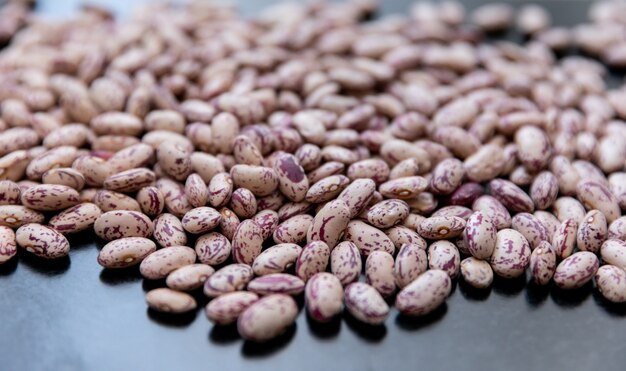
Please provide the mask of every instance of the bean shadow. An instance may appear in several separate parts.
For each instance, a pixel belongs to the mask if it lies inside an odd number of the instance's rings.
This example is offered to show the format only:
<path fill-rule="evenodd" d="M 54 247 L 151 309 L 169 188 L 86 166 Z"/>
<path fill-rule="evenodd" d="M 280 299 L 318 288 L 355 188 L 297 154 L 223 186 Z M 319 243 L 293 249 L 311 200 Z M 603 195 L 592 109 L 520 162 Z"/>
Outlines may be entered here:
<path fill-rule="evenodd" d="M 91 229 L 75 234 L 71 234 L 66 236 L 70 244 L 72 250 L 80 250 L 95 246 L 100 248 L 99 244 L 101 244 L 103 247 L 105 243 L 94 235 L 93 231 Z"/>
<path fill-rule="evenodd" d="M 154 280 L 144 279 L 142 282 L 142 288 L 144 292 L 147 292 L 154 289 L 162 287 L 166 287 L 165 280 L 165 279 Z"/>
<path fill-rule="evenodd" d="M 578 306 L 584 302 L 591 294 L 592 290 L 593 283 L 589 282 L 578 289 L 568 290 L 561 289 L 555 286 L 554 285 L 550 291 L 550 296 L 554 303 L 560 306 L 567 308 L 574 308 Z"/>
<path fill-rule="evenodd" d="M 236 322 L 229 325 L 214 325 L 209 332 L 209 341 L 213 344 L 220 345 L 224 345 L 229 344 L 241 339 L 238 333 Z"/>
<path fill-rule="evenodd" d="M 447 303 L 444 303 L 434 310 L 434 311 L 423 316 L 412 316 L 406 315 L 399 313 L 396 317 L 395 322 L 398 327 L 403 330 L 408 331 L 415 331 L 432 326 L 443 319 L 448 309 Z"/>
<path fill-rule="evenodd" d="M 266 342 L 260 343 L 253 342 L 248 340 L 244 341 L 241 351 L 244 358 L 263 358 L 276 353 L 284 349 L 291 341 L 295 335 L 297 327 L 297 323 L 294 323 L 282 334 L 277 337 Z"/>
<path fill-rule="evenodd" d="M 19 259 L 15 256 L 2 264 L 0 264 L 0 276 L 7 276 L 12 274 L 17 268 Z"/>
<path fill-rule="evenodd" d="M 593 290 L 592 295 L 593 299 L 596 304 L 604 309 L 610 316 L 619 317 L 626 317 L 626 303 L 615 303 L 610 301 L 603 297 L 601 293 L 597 290 Z"/>
<path fill-rule="evenodd" d="M 69 256 L 56 259 L 45 259 L 37 256 L 22 249 L 18 249 L 18 254 L 19 262 L 25 266 L 30 270 L 34 272 L 39 273 L 45 276 L 54 276 L 62 274 L 70 268 L 71 262 Z"/>
<path fill-rule="evenodd" d="M 474 287 L 469 284 L 461 278 L 459 278 L 458 283 L 459 290 L 464 299 L 471 301 L 484 301 L 488 299 L 490 295 L 492 290 L 491 285 L 487 288 L 482 289 Z"/>
<path fill-rule="evenodd" d="M 386 327 L 384 324 L 378 325 L 371 325 L 363 322 L 357 319 L 351 314 L 347 310 L 343 310 L 343 317 L 349 329 L 353 331 L 356 335 L 368 342 L 377 343 L 384 339 L 387 333 Z"/>
<path fill-rule="evenodd" d="M 329 339 L 337 337 L 340 332 L 341 328 L 341 316 L 336 316 L 328 322 L 324 323 L 321 323 L 314 320 L 306 313 L 304 313 L 305 319 L 310 332 L 314 337 L 321 339 Z"/>
<path fill-rule="evenodd" d="M 535 283 L 531 278 L 528 282 L 525 294 L 527 303 L 532 307 L 537 307 L 544 302 L 548 297 L 550 293 L 550 285 L 539 285 Z"/>
<path fill-rule="evenodd" d="M 118 269 L 102 269 L 99 278 L 101 282 L 107 285 L 114 286 L 138 282 L 142 277 L 139 271 L 139 267 L 140 266 L 136 265 L 131 267 Z"/>
<path fill-rule="evenodd" d="M 195 319 L 197 315 L 197 311 L 191 311 L 184 313 L 165 313 L 156 311 L 148 307 L 147 311 L 147 315 L 150 320 L 154 322 L 168 327 L 181 328 L 188 327 Z"/>
<path fill-rule="evenodd" d="M 493 288 L 494 292 L 503 296 L 508 297 L 512 297 L 516 296 L 523 290 L 526 285 L 526 279 L 525 275 L 521 275 L 523 276 L 508 279 L 497 276 L 494 277 Z"/>

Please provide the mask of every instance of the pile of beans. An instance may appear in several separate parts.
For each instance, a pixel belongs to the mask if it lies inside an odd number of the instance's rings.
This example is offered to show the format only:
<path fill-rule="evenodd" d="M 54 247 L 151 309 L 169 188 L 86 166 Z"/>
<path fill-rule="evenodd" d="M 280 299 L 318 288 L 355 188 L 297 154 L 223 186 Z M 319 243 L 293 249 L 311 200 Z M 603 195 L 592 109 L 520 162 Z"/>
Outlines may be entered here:
<path fill-rule="evenodd" d="M 139 10 L 131 21 L 117 23 L 106 10 L 86 7 L 76 18 L 57 23 L 33 18 L 0 55 L 0 263 L 13 258 L 18 247 L 47 260 L 65 257 L 71 249 L 66 236 L 89 229 L 106 242 L 97 259 L 106 270 L 138 266 L 142 276 L 167 286 L 147 292 L 146 303 L 154 310 L 181 314 L 197 308 L 193 293 L 200 289 L 211 299 L 206 308 L 207 318 L 218 326 L 236 322 L 242 338 L 262 342 L 280 334 L 293 323 L 300 309 L 292 297 L 304 293 L 306 311 L 313 321 L 328 322 L 345 308 L 357 319 L 376 326 L 388 318 L 391 302 L 404 315 L 423 316 L 444 303 L 457 276 L 478 289 L 489 288 L 495 276 L 508 279 L 529 274 L 536 284 L 576 290 L 592 281 L 609 302 L 626 302 L 626 138 L 626 89 L 608 90 L 605 66 L 580 55 L 557 58 L 554 53 L 575 38 L 571 29 L 549 28 L 550 15 L 533 5 L 514 13 L 507 5 L 487 5 L 472 12 L 467 24 L 463 7 L 456 2 L 417 3 L 408 15 L 361 22 L 376 7 L 371 0 L 337 3 L 281 4 L 249 19 L 240 19 L 233 8 L 204 1 L 171 8 L 154 4 Z M 530 37 L 528 43 L 484 42 L 483 33 L 507 28 L 514 23 Z"/>

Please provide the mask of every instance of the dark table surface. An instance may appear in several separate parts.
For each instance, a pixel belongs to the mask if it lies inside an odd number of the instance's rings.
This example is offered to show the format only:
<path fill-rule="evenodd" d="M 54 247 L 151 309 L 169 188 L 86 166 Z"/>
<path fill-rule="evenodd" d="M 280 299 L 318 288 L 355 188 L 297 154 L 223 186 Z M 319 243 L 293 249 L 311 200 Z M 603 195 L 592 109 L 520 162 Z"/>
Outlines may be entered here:
<path fill-rule="evenodd" d="M 328 325 L 312 324 L 302 312 L 294 327 L 277 340 L 265 345 L 249 344 L 240 339 L 234 327 L 214 328 L 204 316 L 203 307 L 207 300 L 198 295 L 200 308 L 194 313 L 180 317 L 167 316 L 148 310 L 144 301 L 144 292 L 161 284 L 143 281 L 136 269 L 115 272 L 103 270 L 95 261 L 101 244 L 88 233 L 71 239 L 72 249 L 68 258 L 53 262 L 44 262 L 22 251 L 11 262 L 0 267 L 0 370 L 198 370 L 202 369 L 325 370 L 424 370 L 467 369 L 490 370 L 624 370 L 626 366 L 626 307 L 607 304 L 590 284 L 576 291 L 564 292 L 553 288 L 539 288 L 526 280 L 496 280 L 492 289 L 482 292 L 473 291 L 460 281 L 445 305 L 428 317 L 417 319 L 403 318 L 394 309 L 383 327 L 370 327 L 360 324 L 348 315 Z M 579 1 L 550 1 L 543 3 L 551 10 L 556 24 L 570 25 L 584 20 L 588 3 Z M 39 7 L 46 14 L 64 15 L 77 1 L 46 0 Z M 387 1 L 383 6 L 383 14 L 401 11 L 407 8 L 409 1 Z M 270 1 L 244 1 L 242 6 L 247 15 Z M 129 2 L 112 1 L 124 14 Z M 481 2 L 473 1 L 468 4 L 470 8 Z"/>

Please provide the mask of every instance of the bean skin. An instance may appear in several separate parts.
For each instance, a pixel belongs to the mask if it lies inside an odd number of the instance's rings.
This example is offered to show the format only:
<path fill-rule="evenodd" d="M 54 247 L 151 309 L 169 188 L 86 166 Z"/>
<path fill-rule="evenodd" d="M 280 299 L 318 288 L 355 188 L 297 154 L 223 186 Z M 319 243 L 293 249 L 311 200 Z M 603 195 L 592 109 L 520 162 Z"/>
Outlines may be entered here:
<path fill-rule="evenodd" d="M 66 256 L 70 249 L 69 241 L 61 234 L 55 230 L 39 224 L 31 223 L 19 227 L 15 233 L 15 238 L 18 245 L 37 256 L 47 259 L 57 259 Z"/>
<path fill-rule="evenodd" d="M 11 228 L 4 226 L 0 226 L 0 264 L 6 263 L 8 261 L 17 254 L 16 241 L 16 237 L 14 232 Z"/>
<path fill-rule="evenodd" d="M 259 299 L 257 294 L 249 292 L 233 292 L 231 293 L 227 293 L 212 300 L 206 305 L 206 315 L 211 322 L 220 325 L 228 325 L 234 323 L 243 311 Z"/>
<path fill-rule="evenodd" d="M 329 273 L 321 272 L 312 276 L 307 283 L 305 289 L 305 301 L 308 313 L 311 318 L 318 322 L 324 323 L 329 321 L 340 313 L 343 307 L 344 291 L 341 283 L 337 277 Z"/>
<path fill-rule="evenodd" d="M 105 268 L 126 268 L 141 263 L 141 261 L 156 250 L 156 244 L 148 239 L 140 237 L 129 237 L 112 241 L 106 244 L 98 254 L 98 263 Z"/>
<path fill-rule="evenodd" d="M 250 341 L 259 342 L 267 341 L 283 333 L 295 320 L 298 313 L 298 308 L 295 301 L 289 295 L 277 294 L 273 294 L 265 297 L 255 302 L 244 310 L 239 317 L 237 321 L 237 327 L 240 335 L 245 339 Z"/>
<path fill-rule="evenodd" d="M 389 307 L 380 294 L 371 286 L 364 283 L 356 282 L 347 286 L 345 290 L 345 304 L 348 311 L 358 320 L 369 324 L 376 325 L 382 324 L 388 316 L 389 312 Z"/>

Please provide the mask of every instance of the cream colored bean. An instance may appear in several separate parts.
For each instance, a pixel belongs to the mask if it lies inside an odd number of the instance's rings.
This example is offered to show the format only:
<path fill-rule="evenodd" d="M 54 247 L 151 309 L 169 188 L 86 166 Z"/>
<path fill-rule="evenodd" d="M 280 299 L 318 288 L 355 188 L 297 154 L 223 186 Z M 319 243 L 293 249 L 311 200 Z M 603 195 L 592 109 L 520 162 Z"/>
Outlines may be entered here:
<path fill-rule="evenodd" d="M 601 247 L 600 254 L 602 259 L 605 264 L 610 264 L 618 267 L 626 271 L 626 242 L 619 240 L 610 239 L 605 241 Z"/>
<path fill-rule="evenodd" d="M 602 244 L 607 238 L 608 234 L 607 223 L 605 216 L 598 210 L 591 210 L 586 215 L 584 219 L 580 224 L 577 233 L 577 246 L 579 250 L 595 253 L 599 252 Z"/>
<path fill-rule="evenodd" d="M 0 180 L 0 205 L 16 205 L 21 202 L 20 197 L 21 192 L 18 184 L 10 180 Z"/>
<path fill-rule="evenodd" d="M 137 237 L 130 237 L 126 238 L 123 238 L 109 242 L 99 252 L 97 260 L 100 265 L 106 268 L 126 268 L 141 263 L 147 256 L 156 251 L 156 244 L 147 238 Z"/>
<path fill-rule="evenodd" d="M 259 299 L 257 294 L 249 292 L 231 292 L 220 296 L 210 301 L 206 308 L 206 315 L 210 321 L 218 325 L 227 325 L 236 322 L 243 311 Z"/>
<path fill-rule="evenodd" d="M 502 171 L 504 164 L 504 154 L 501 147 L 492 144 L 488 144 L 483 146 L 475 153 L 465 159 L 464 164 L 465 169 L 468 179 L 474 182 L 482 182 L 490 180 L 496 177 Z"/>
<path fill-rule="evenodd" d="M 626 302 L 626 271 L 621 268 L 611 265 L 604 265 L 598 269 L 595 276 L 595 280 L 599 291 L 602 295 L 605 298 L 609 301 L 615 303 L 622 303 Z"/>
<path fill-rule="evenodd" d="M 608 223 L 610 223 L 621 216 L 621 214 L 619 205 L 616 197 L 611 192 L 607 186 L 596 181 L 590 180 L 583 180 L 577 184 L 577 195 L 579 199 L 587 209 L 596 209 L 604 214 Z"/>
<path fill-rule="evenodd" d="M 391 295 L 395 292 L 396 288 L 394 276 L 394 260 L 392 255 L 383 251 L 374 251 L 367 257 L 365 267 L 366 282 L 377 290 L 383 297 L 387 297 Z"/>
<path fill-rule="evenodd" d="M 28 165 L 31 158 L 27 151 L 18 150 L 5 155 L 0 158 L 0 180 L 9 180 L 17 182 L 19 180 L 24 176 L 26 168 Z"/>
<path fill-rule="evenodd" d="M 511 217 L 509 213 L 505 207 L 498 200 L 491 196 L 486 195 L 478 198 L 473 202 L 472 207 L 473 211 L 480 211 L 489 216 L 489 217 L 495 224 L 498 230 L 505 228 L 509 228 L 511 225 Z"/>
<path fill-rule="evenodd" d="M 608 234 L 607 239 L 613 239 L 626 240 L 626 217 L 621 217 L 610 223 L 608 230 Z"/>
<path fill-rule="evenodd" d="M 563 289 L 573 289 L 580 288 L 592 279 L 596 273 L 599 267 L 599 261 L 594 253 L 586 251 L 580 251 L 582 252 L 577 252 L 565 259 L 557 266 L 553 279 L 556 285 Z"/>
<path fill-rule="evenodd" d="M 269 195 L 277 189 L 279 184 L 279 179 L 274 169 L 266 167 L 241 164 L 231 167 L 230 173 L 234 186 L 248 189 L 256 196 L 260 197 Z"/>
<path fill-rule="evenodd" d="M 353 243 L 349 241 L 345 241 L 338 244 L 331 252 L 330 258 L 331 272 L 338 277 L 341 282 L 344 286 L 349 284 L 357 280 L 361 272 L 362 265 L 361 258 L 358 247 Z"/>
<path fill-rule="evenodd" d="M 379 192 L 384 196 L 389 198 L 410 199 L 417 196 L 420 193 L 426 190 L 428 186 L 428 182 L 425 178 L 418 176 L 413 176 L 411 177 L 398 178 L 385 182 L 379 186 Z"/>
<path fill-rule="evenodd" d="M 552 244 L 555 249 L 558 258 L 563 259 L 569 257 L 572 253 L 574 249 L 576 242 L 577 232 L 578 226 L 575 220 L 571 219 L 567 219 L 563 221 L 555 233 L 552 238 Z"/>
<path fill-rule="evenodd" d="M 107 160 L 108 165 L 112 169 L 112 173 L 118 173 L 123 171 L 146 166 L 154 160 L 154 154 L 155 150 L 149 145 L 144 143 L 139 143 L 120 150 Z"/>
<path fill-rule="evenodd" d="M 439 269 L 444 271 L 452 278 L 454 278 L 458 275 L 460 266 L 460 254 L 456 246 L 452 243 L 448 241 L 435 241 L 428 248 L 428 263 L 429 269 Z"/>
<path fill-rule="evenodd" d="M 345 290 L 345 304 L 348 311 L 358 320 L 373 325 L 380 325 L 385 321 L 389 313 L 389 307 L 382 297 L 374 287 L 364 283 L 356 282 L 347 286 Z"/>
<path fill-rule="evenodd" d="M 392 255 L 396 248 L 390 238 L 386 236 L 384 232 L 361 221 L 355 220 L 351 220 L 348 224 L 345 230 L 344 240 L 354 242 L 362 255 L 367 256 L 373 251 L 382 250 Z"/>
<path fill-rule="evenodd" d="M 52 217 L 49 222 L 49 225 L 60 233 L 67 234 L 76 233 L 91 228 L 102 213 L 101 209 L 93 203 L 81 203 L 58 214 Z"/>
<path fill-rule="evenodd" d="M 432 312 L 444 303 L 451 291 L 451 280 L 446 272 L 439 270 L 429 270 L 421 275 L 407 286 L 400 291 L 396 297 L 395 304 L 396 308 L 403 314 L 413 316 L 421 316 Z"/>
<path fill-rule="evenodd" d="M 512 228 L 522 234 L 530 244 L 531 250 L 537 247 L 541 241 L 551 241 L 551 234 L 545 225 L 533 215 L 528 213 L 517 213 L 512 219 Z"/>
<path fill-rule="evenodd" d="M 36 211 L 20 205 L 0 205 L 0 226 L 4 226 L 12 228 L 18 228 L 25 224 L 34 223 L 38 224 L 43 223 L 45 219 L 44 215 Z"/>
<path fill-rule="evenodd" d="M 138 168 L 124 171 L 112 175 L 106 178 L 103 183 L 104 188 L 110 190 L 125 193 L 129 193 L 138 191 L 143 188 L 148 186 L 154 182 L 156 177 L 153 171 L 145 168 Z"/>
<path fill-rule="evenodd" d="M 461 275 L 466 282 L 473 287 L 480 289 L 488 288 L 493 283 L 493 271 L 490 265 L 487 261 L 481 260 L 474 257 L 469 257 L 460 262 L 460 267 Z"/>
<path fill-rule="evenodd" d="M 42 183 L 47 184 L 53 184 L 64 185 L 72 188 L 78 191 L 82 190 L 85 185 L 85 179 L 83 175 L 78 171 L 72 168 L 57 168 L 46 171 L 42 176 Z"/>
<path fill-rule="evenodd" d="M 305 197 L 305 201 L 312 203 L 321 203 L 329 201 L 337 197 L 350 183 L 350 179 L 343 175 L 333 175 L 322 179 L 310 187 Z"/>
<path fill-rule="evenodd" d="M 16 255 L 17 251 L 16 245 L 17 245 L 15 232 L 11 228 L 4 226 L 0 226 L 0 265 L 10 260 L 14 256 Z"/>
<path fill-rule="evenodd" d="M 302 250 L 302 248 L 296 244 L 290 243 L 281 243 L 268 248 L 256 257 L 252 265 L 255 275 L 260 276 L 276 273 L 282 273 L 294 266 Z"/>
<path fill-rule="evenodd" d="M 584 206 L 577 200 L 571 197 L 559 197 L 555 202 L 553 206 L 553 213 L 561 222 L 568 219 L 573 219 L 576 223 L 580 223 L 583 220 L 586 213 Z"/>
<path fill-rule="evenodd" d="M 124 194 L 112 191 L 104 190 L 98 190 L 94 196 L 93 203 L 97 205 L 103 212 L 118 210 L 127 210 L 140 212 L 141 208 L 138 202 L 131 197 Z"/>
<path fill-rule="evenodd" d="M 337 277 L 329 273 L 321 272 L 312 276 L 307 283 L 305 289 L 305 303 L 310 317 L 315 321 L 324 323 L 329 321 L 340 313 L 343 307 L 344 291 L 341 283 Z"/>
<path fill-rule="evenodd" d="M 72 164 L 72 168 L 81 173 L 84 177 L 86 185 L 96 187 L 101 187 L 106 179 L 114 173 L 113 167 L 106 161 L 98 157 L 92 156 L 80 156 Z"/>
<path fill-rule="evenodd" d="M 259 342 L 267 341 L 281 334 L 286 331 L 288 327 L 292 325 L 296 318 L 298 313 L 298 308 L 294 300 L 290 296 L 279 294 L 269 295 L 255 302 L 244 310 L 239 317 L 237 321 L 237 327 L 240 335 L 245 339 L 250 341 Z"/>
<path fill-rule="evenodd" d="M 297 295 L 303 292 L 305 284 L 304 281 L 297 277 L 290 274 L 280 273 L 272 273 L 255 278 L 248 283 L 247 290 L 261 295 L 280 294 Z"/>
<path fill-rule="evenodd" d="M 338 199 L 328 203 L 317 213 L 307 234 L 307 241 L 324 241 L 332 250 L 341 238 L 350 220 L 350 209 L 346 202 Z"/>
<path fill-rule="evenodd" d="M 78 192 L 74 189 L 63 185 L 43 184 L 29 188 L 21 193 L 21 203 L 25 206 L 37 211 L 53 211 L 62 210 L 78 204 L 80 200 Z"/>
<path fill-rule="evenodd" d="M 55 259 L 63 257 L 67 255 L 70 249 L 69 241 L 62 234 L 51 228 L 35 223 L 22 225 L 15 233 L 15 237 L 17 244 L 21 247 L 37 256 L 47 259 Z"/>
<path fill-rule="evenodd" d="M 216 174 L 221 173 L 226 171 L 225 163 L 224 163 L 218 158 L 212 155 L 206 153 L 198 152 L 193 152 L 190 157 L 193 172 L 199 174 L 205 182 L 205 183 L 209 183 Z"/>
<path fill-rule="evenodd" d="M 170 289 L 180 291 L 191 291 L 203 286 L 205 282 L 215 271 L 213 268 L 208 265 L 202 264 L 191 264 L 176 269 L 169 274 L 166 279 L 166 284 Z"/>
<path fill-rule="evenodd" d="M 181 220 L 184 230 L 193 234 L 198 234 L 205 233 L 219 226 L 221 219 L 221 214 L 216 210 L 210 207 L 199 207 L 191 210 L 186 213 Z"/>
<path fill-rule="evenodd" d="M 170 110 L 156 110 L 149 113 L 145 118 L 145 127 L 147 131 L 160 130 L 170 131 L 181 134 L 184 132 L 185 126 L 185 119 L 180 113 Z"/>
<path fill-rule="evenodd" d="M 187 237 L 181 221 L 175 216 L 171 214 L 165 213 L 158 216 L 154 221 L 154 229 L 153 236 L 156 242 L 162 247 L 177 246 L 184 246 L 187 242 Z"/>
<path fill-rule="evenodd" d="M 497 232 L 496 246 L 490 260 L 491 266 L 495 274 L 504 278 L 514 278 L 523 274 L 529 263 L 529 259 L 531 254 L 531 250 L 527 240 L 518 232 L 512 229 L 503 229 Z"/>
<path fill-rule="evenodd" d="M 181 267 L 193 264 L 196 259 L 195 251 L 189 247 L 185 246 L 172 246 L 155 251 L 148 256 L 140 263 L 140 271 L 143 277 L 150 280 L 163 279 L 173 271 Z"/>
<path fill-rule="evenodd" d="M 135 116 L 126 113 L 118 112 L 106 112 L 95 117 L 91 120 L 90 125 L 94 132 L 98 135 L 124 135 L 137 136 L 141 134 L 144 128 L 141 120 Z"/>
<path fill-rule="evenodd" d="M 300 243 L 306 239 L 306 235 L 313 222 L 313 218 L 309 215 L 305 214 L 303 215 L 297 215 L 290 218 L 279 224 L 273 232 L 273 240 L 277 243 Z"/>
<path fill-rule="evenodd" d="M 437 216 L 428 218 L 421 222 L 417 230 L 420 235 L 421 236 L 428 239 L 437 239 L 435 240 L 452 238 L 460 236 L 464 231 L 466 224 L 465 220 L 457 217 Z"/>
<path fill-rule="evenodd" d="M 151 309 L 161 312 L 170 313 L 184 313 L 195 309 L 198 306 L 195 300 L 191 295 L 167 288 L 158 288 L 150 291 L 146 294 L 146 302 Z"/>
<path fill-rule="evenodd" d="M 125 237 L 148 237 L 152 235 L 153 229 L 153 223 L 148 217 L 141 213 L 133 211 L 122 210 L 112 211 L 103 213 L 95 222 L 94 226 L 94 230 L 97 236 L 108 241 Z"/>

